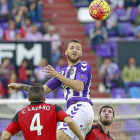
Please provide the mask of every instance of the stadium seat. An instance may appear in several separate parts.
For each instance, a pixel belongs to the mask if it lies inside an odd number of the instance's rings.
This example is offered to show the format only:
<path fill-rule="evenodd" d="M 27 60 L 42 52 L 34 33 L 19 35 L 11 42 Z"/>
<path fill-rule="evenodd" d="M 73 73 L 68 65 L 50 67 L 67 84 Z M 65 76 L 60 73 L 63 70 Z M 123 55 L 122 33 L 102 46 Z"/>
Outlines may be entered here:
<path fill-rule="evenodd" d="M 51 92 L 45 95 L 47 100 L 49 98 L 54 98 L 54 92 Z"/>
<path fill-rule="evenodd" d="M 85 23 L 85 34 L 88 35 L 89 35 L 89 33 L 90 29 L 94 28 L 95 24 L 93 23 Z"/>
<path fill-rule="evenodd" d="M 7 127 L 11 121 L 10 119 L 0 119 L 0 133 L 4 132 L 2 131 L 5 130 L 6 126 Z"/>
<path fill-rule="evenodd" d="M 122 18 L 126 17 L 126 10 L 123 8 L 119 8 L 115 10 L 115 12 L 118 16 L 118 17 L 119 22 Z"/>
<path fill-rule="evenodd" d="M 63 93 L 63 91 L 61 87 L 58 87 L 56 90 L 56 98 L 64 98 Z"/>
<path fill-rule="evenodd" d="M 111 45 L 108 43 L 104 43 L 102 44 L 98 44 L 96 47 L 96 54 L 101 57 L 112 57 L 113 55 Z"/>
<path fill-rule="evenodd" d="M 138 8 L 134 7 L 132 7 L 130 11 L 129 20 L 133 22 L 135 21 L 136 16 L 138 13 Z"/>
<path fill-rule="evenodd" d="M 140 88 L 138 87 L 133 87 L 129 88 L 128 92 L 131 99 L 132 98 L 140 98 Z"/>
<path fill-rule="evenodd" d="M 139 122 L 137 119 L 126 119 L 124 123 L 124 131 L 127 132 L 139 132 L 140 131 Z"/>
<path fill-rule="evenodd" d="M 126 98 L 126 96 L 125 89 L 123 88 L 113 88 L 111 92 L 111 97 L 114 98 Z"/>
<path fill-rule="evenodd" d="M 132 108 L 130 104 L 123 104 L 119 105 L 117 109 L 118 109 L 117 113 L 120 115 L 131 115 L 132 113 Z"/>
<path fill-rule="evenodd" d="M 131 23 L 127 22 L 122 22 L 124 23 L 120 23 L 122 31 L 124 36 L 132 36 L 133 34 L 132 26 Z"/>
<path fill-rule="evenodd" d="M 131 140 L 140 140 L 140 135 L 133 135 L 131 138 Z"/>

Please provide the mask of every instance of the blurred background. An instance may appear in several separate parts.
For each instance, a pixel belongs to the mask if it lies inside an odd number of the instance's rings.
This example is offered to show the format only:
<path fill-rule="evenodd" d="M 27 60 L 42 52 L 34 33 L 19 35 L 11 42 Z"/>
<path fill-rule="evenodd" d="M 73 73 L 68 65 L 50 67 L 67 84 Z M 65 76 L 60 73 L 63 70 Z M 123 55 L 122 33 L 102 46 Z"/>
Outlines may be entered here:
<path fill-rule="evenodd" d="M 80 40 L 83 46 L 83 55 L 81 60 L 86 61 L 90 64 L 92 70 L 91 97 L 99 100 L 99 103 L 94 105 L 96 118 L 98 114 L 99 110 L 103 103 L 101 99 L 113 100 L 109 103 L 114 107 L 117 116 L 111 130 L 115 140 L 140 140 L 140 104 L 139 100 L 132 104 L 131 99 L 136 99 L 140 98 L 140 56 L 139 58 L 140 50 L 140 0 L 107 0 L 111 10 L 109 17 L 103 21 L 98 21 L 91 18 L 88 11 L 88 7 L 93 0 L 0 0 L 0 102 L 5 100 L 6 101 L 0 104 L 0 134 L 3 131 L 15 112 L 22 108 L 24 104 L 18 105 L 18 107 L 14 105 L 5 105 L 9 101 L 7 99 L 27 99 L 28 93 L 21 90 L 9 90 L 6 85 L 12 82 L 17 82 L 27 84 L 31 84 L 38 82 L 44 85 L 51 77 L 44 77 L 42 71 L 49 63 L 58 71 L 67 66 L 67 60 L 64 54 L 68 40 L 75 38 Z M 60 86 L 59 88 L 47 95 L 46 98 L 52 99 L 56 100 L 63 99 L 63 93 Z M 13 140 L 23 139 L 22 134 L 13 137 Z M 128 102 L 124 104 L 120 99 L 127 99 Z M 121 101 L 114 104 L 116 98 Z"/>

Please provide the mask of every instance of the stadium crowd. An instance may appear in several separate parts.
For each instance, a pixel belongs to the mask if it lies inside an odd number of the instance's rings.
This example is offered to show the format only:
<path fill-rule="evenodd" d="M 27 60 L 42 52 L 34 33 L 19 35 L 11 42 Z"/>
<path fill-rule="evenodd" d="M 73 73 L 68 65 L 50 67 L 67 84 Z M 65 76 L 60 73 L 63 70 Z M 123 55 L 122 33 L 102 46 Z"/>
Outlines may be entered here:
<path fill-rule="evenodd" d="M 109 3 L 110 9 L 110 16 L 104 21 L 96 21 L 92 23 L 85 23 L 85 34 L 88 35 L 89 39 L 91 43 L 91 47 L 102 60 L 102 64 L 99 69 L 100 69 L 100 75 L 103 80 L 102 82 L 105 90 L 103 91 L 110 94 L 115 87 L 120 88 L 127 93 L 129 93 L 131 87 L 135 87 L 138 93 L 140 93 L 139 85 L 140 77 L 139 79 L 140 72 L 140 68 L 136 66 L 136 58 L 129 58 L 128 62 L 122 71 L 121 71 L 116 63 L 111 60 L 116 54 L 116 40 L 121 38 L 131 40 L 139 38 L 140 34 L 140 0 L 121 0 L 117 1 L 109 0 L 105 0 Z M 55 27 L 50 19 L 43 20 L 42 15 L 42 10 L 43 2 L 39 0 L 12 0 L 14 1 L 6 0 L 0 0 L 0 40 L 3 41 L 51 41 L 52 51 L 52 63 L 56 70 L 60 71 L 60 69 L 66 66 L 64 58 L 60 57 L 60 48 L 62 43 L 59 34 L 56 33 Z M 29 84 L 36 82 L 43 83 L 47 81 L 51 77 L 44 77 L 41 72 L 45 67 L 48 63 L 46 59 L 42 58 L 40 65 L 33 69 L 29 67 L 27 60 L 23 60 L 22 65 L 18 68 L 13 65 L 8 58 L 5 58 L 0 66 L 0 75 L 1 73 L 0 82 L 0 87 L 1 91 L 0 96 L 2 98 L 10 98 L 11 94 L 6 85 L 12 80 L 18 82 Z M 73 0 L 73 4 L 76 8 L 85 7 L 90 4 L 91 0 L 86 1 L 82 0 Z M 57 89 L 55 94 L 49 95 L 53 98 L 63 98 L 62 94 L 59 95 L 58 92 L 62 93 L 61 89 Z M 23 98 L 28 96 L 23 91 Z M 131 76 L 135 73 L 135 78 Z M 16 94 L 19 91 L 15 91 Z M 126 94 L 130 97 L 130 94 Z"/>
<path fill-rule="evenodd" d="M 125 91 L 125 97 L 135 98 L 140 98 L 140 86 L 139 82 L 140 78 L 139 76 L 140 72 L 140 67 L 138 67 L 136 62 L 136 58 L 132 57 L 128 58 L 128 61 L 122 70 L 121 71 L 118 65 L 118 64 L 113 61 L 117 54 L 116 49 L 117 51 L 117 41 L 121 39 L 122 40 L 126 40 L 126 41 L 139 39 L 140 35 L 140 1 L 138 0 L 121 0 L 117 1 L 111 0 L 105 0 L 108 2 L 110 9 L 110 13 L 109 17 L 105 20 L 104 21 L 100 21 L 96 20 L 92 22 L 85 22 L 85 33 L 88 37 L 91 43 L 91 47 L 94 52 L 96 53 L 100 60 L 101 66 L 99 67 L 100 71 L 100 75 L 102 79 L 103 86 L 99 86 L 104 90 L 102 91 L 110 94 L 113 90 L 115 93 L 114 88 L 117 90 L 120 89 L 120 93 L 122 90 L 122 95 Z M 73 5 L 77 8 L 86 7 L 90 6 L 88 5 L 93 1 L 89 0 L 87 1 L 81 0 L 73 0 Z"/>

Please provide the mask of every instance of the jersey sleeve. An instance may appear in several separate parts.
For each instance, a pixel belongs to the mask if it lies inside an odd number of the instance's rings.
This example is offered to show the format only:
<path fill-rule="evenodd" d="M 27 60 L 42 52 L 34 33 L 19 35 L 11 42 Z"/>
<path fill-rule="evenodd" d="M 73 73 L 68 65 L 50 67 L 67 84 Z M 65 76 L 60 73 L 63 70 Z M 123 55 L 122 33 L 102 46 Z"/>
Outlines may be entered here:
<path fill-rule="evenodd" d="M 65 112 L 64 112 L 62 108 L 60 106 L 56 105 L 55 105 L 57 116 L 57 121 L 61 121 L 64 122 L 64 118 L 68 116 L 70 116 Z"/>
<path fill-rule="evenodd" d="M 54 78 L 52 78 L 45 84 L 52 90 L 53 90 L 59 86 L 61 85 L 61 83 L 58 79 L 53 77 Z"/>
<path fill-rule="evenodd" d="M 77 80 L 83 81 L 86 85 L 87 82 L 90 75 L 91 77 L 91 68 L 88 63 L 84 62 L 86 63 L 82 63 L 81 66 L 77 72 L 76 79 Z"/>
<path fill-rule="evenodd" d="M 18 115 L 19 111 L 13 118 L 11 122 L 5 130 L 12 134 L 13 136 L 16 132 L 17 133 L 21 130 L 18 122 Z"/>

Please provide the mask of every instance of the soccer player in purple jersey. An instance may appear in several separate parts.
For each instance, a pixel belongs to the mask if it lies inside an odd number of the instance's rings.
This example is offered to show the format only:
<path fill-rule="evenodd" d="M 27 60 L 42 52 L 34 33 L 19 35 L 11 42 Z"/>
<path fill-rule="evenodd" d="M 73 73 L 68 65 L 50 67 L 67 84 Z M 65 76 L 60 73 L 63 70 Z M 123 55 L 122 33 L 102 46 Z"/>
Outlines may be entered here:
<path fill-rule="evenodd" d="M 52 66 L 48 65 L 45 69 L 44 72 L 46 76 L 50 74 L 53 78 L 48 81 L 44 86 L 45 92 L 46 94 L 50 92 L 56 88 L 61 85 L 62 89 L 63 89 L 64 97 L 67 102 L 67 108 L 68 108 L 66 112 L 73 118 L 78 125 L 80 129 L 83 136 L 84 136 L 84 138 L 91 128 L 93 122 L 94 116 L 94 112 L 92 107 L 93 103 L 90 99 L 90 95 L 91 75 L 91 68 L 88 63 L 84 61 L 80 61 L 80 57 L 82 56 L 82 46 L 79 40 L 75 39 L 73 39 L 69 41 L 65 54 L 68 58 L 68 67 L 64 68 L 59 74 Z M 66 123 L 61 122 L 59 126 L 58 125 L 57 136 L 57 140 L 70 140 L 70 139 L 74 140 L 78 140 L 78 138 L 68 127 Z M 27 91 L 30 89 L 30 85 L 12 83 L 7 86 L 12 89 L 23 89 Z"/>

